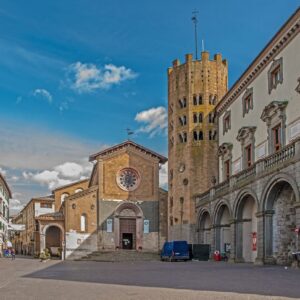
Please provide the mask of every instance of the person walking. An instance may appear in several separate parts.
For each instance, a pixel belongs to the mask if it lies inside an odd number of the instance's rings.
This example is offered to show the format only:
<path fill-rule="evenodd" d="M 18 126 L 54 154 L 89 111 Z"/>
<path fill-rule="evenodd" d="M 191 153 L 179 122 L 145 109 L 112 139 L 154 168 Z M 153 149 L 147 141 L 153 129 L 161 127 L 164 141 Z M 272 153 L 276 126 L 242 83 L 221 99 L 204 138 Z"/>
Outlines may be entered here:
<path fill-rule="evenodd" d="M 11 256 L 12 260 L 15 260 L 15 249 L 13 248 L 11 248 Z"/>

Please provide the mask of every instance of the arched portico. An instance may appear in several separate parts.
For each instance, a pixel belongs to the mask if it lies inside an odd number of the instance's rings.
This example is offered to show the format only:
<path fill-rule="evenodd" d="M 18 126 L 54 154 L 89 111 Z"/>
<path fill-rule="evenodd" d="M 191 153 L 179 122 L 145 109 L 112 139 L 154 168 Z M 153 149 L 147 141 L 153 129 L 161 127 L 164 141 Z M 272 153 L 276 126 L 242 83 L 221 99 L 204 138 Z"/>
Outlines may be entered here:
<path fill-rule="evenodd" d="M 221 201 L 217 206 L 215 212 L 214 218 L 215 234 L 215 250 L 217 250 L 221 252 L 222 253 L 230 251 L 231 243 L 232 243 L 231 239 L 232 235 L 231 230 L 231 218 L 232 220 L 230 206 L 223 201 Z"/>
<path fill-rule="evenodd" d="M 235 220 L 236 246 L 236 253 L 235 262 L 255 262 L 257 255 L 257 220 L 256 216 L 258 204 L 257 198 L 255 194 L 251 191 L 242 191 L 238 197 L 235 204 L 235 210 L 234 212 Z"/>
<path fill-rule="evenodd" d="M 294 206 L 299 199 L 299 192 L 297 187 L 291 179 L 286 176 L 280 176 L 271 182 L 267 187 L 263 196 L 264 214 L 264 261 L 267 263 L 271 263 L 284 264 L 288 263 L 289 252 L 296 249 L 296 240 L 295 235 L 292 229 L 296 226 L 296 216 L 294 210 Z"/>
<path fill-rule="evenodd" d="M 140 207 L 135 204 L 131 202 L 127 202 L 119 205 L 116 209 L 114 215 L 115 240 L 115 247 L 121 249 L 132 249 L 137 250 L 142 249 L 143 245 L 142 246 L 143 230 L 143 213 Z"/>
<path fill-rule="evenodd" d="M 199 214 L 198 221 L 198 243 L 203 244 L 211 244 L 211 229 L 212 225 L 210 213 L 209 214 L 208 210 L 204 210 Z"/>

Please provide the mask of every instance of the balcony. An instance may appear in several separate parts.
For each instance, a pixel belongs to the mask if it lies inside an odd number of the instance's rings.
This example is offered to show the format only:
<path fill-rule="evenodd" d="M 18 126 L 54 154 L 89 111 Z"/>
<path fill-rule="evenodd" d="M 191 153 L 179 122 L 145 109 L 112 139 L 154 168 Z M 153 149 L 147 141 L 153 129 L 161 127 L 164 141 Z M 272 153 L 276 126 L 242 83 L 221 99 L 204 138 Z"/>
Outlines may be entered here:
<path fill-rule="evenodd" d="M 232 176 L 228 179 L 220 183 L 209 190 L 199 195 L 195 195 L 196 203 L 196 207 L 208 202 L 215 198 L 223 195 L 240 188 L 248 184 L 261 177 L 283 168 L 289 164 L 296 161 L 300 160 L 300 138 L 297 138 L 277 152 L 257 161 L 250 167 Z"/>

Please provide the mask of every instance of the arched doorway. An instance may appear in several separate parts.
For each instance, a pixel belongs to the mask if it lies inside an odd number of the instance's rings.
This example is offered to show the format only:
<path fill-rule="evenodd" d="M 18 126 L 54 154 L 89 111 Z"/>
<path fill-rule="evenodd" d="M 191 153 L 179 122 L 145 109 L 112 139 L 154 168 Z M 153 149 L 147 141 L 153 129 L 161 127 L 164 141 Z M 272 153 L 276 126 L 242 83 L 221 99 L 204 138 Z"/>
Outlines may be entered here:
<path fill-rule="evenodd" d="M 143 220 L 143 215 L 142 210 L 138 206 L 133 203 L 124 203 L 119 205 L 115 211 L 114 219 L 115 237 L 115 245 L 117 249 L 137 250 L 142 249 Z"/>
<path fill-rule="evenodd" d="M 230 212 L 228 206 L 225 204 L 221 204 L 218 209 L 216 213 L 215 221 L 216 233 L 216 248 L 214 248 L 222 253 L 229 252 L 230 252 L 231 242 L 231 236 L 230 221 L 231 217 L 230 216 Z"/>
<path fill-rule="evenodd" d="M 295 227 L 296 221 L 293 205 L 296 200 L 296 194 L 291 184 L 284 180 L 280 180 L 271 185 L 265 199 L 264 230 L 264 238 L 265 262 L 270 263 L 284 264 L 288 263 L 289 252 L 296 248 L 296 240 L 295 235 L 292 229 Z"/>
<path fill-rule="evenodd" d="M 200 216 L 199 221 L 199 235 L 198 240 L 200 244 L 209 244 L 210 246 L 211 240 L 211 220 L 210 215 L 208 211 L 204 211 Z"/>
<path fill-rule="evenodd" d="M 256 201 L 252 195 L 248 194 L 240 199 L 238 203 L 235 215 L 236 219 L 236 261 L 249 262 L 254 262 L 257 256 L 257 248 L 256 244 L 257 236 L 257 217 L 256 219 L 257 206 Z"/>
<path fill-rule="evenodd" d="M 48 225 L 44 227 L 43 232 L 43 237 L 41 240 L 41 247 L 40 251 L 42 251 L 46 248 L 50 251 L 51 255 L 55 257 L 55 256 L 60 257 L 62 252 L 62 243 L 64 238 L 62 229 L 58 226 L 54 225 Z"/>

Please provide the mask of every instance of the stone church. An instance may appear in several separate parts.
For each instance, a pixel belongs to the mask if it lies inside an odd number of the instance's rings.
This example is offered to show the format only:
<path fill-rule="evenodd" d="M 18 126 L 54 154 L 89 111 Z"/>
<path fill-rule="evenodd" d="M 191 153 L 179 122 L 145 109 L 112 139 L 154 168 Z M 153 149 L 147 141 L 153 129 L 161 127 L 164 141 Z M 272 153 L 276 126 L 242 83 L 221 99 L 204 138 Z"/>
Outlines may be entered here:
<path fill-rule="evenodd" d="M 167 192 L 159 187 L 159 167 L 168 160 L 163 156 L 130 140 L 91 155 L 89 159 L 94 165 L 90 178 L 55 189 L 51 196 L 53 203 L 53 211 L 35 216 L 36 227 L 38 234 L 35 239 L 35 254 L 48 247 L 52 252 L 62 251 L 62 255 L 68 259 L 79 258 L 95 251 L 108 251 L 126 249 L 154 252 L 159 251 L 167 237 Z"/>

